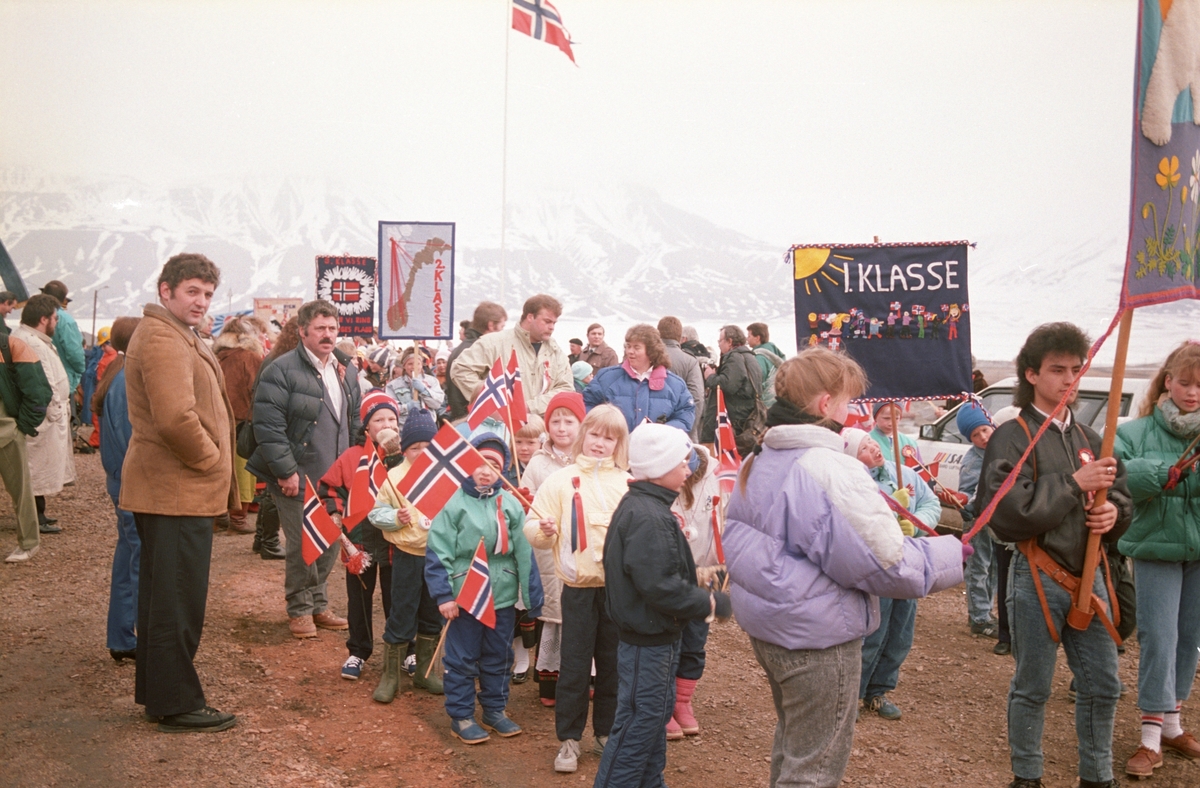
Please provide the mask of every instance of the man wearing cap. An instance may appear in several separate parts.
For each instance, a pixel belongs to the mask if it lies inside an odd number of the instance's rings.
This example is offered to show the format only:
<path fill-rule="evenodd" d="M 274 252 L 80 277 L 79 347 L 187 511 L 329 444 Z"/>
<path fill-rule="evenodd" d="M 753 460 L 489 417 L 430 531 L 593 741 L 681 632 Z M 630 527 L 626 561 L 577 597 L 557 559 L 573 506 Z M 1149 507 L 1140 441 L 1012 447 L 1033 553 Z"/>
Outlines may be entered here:
<path fill-rule="evenodd" d="M 338 332 L 338 314 L 331 302 L 309 301 L 296 312 L 302 343 L 262 370 L 255 394 L 252 422 L 257 446 L 247 463 L 247 470 L 265 481 L 278 510 L 286 541 L 285 590 L 290 633 L 297 638 L 316 638 L 318 629 L 347 630 L 348 622 L 327 609 L 326 580 L 339 552 L 331 548 L 309 566 L 302 556 L 303 512 L 307 482 L 315 489 L 334 461 L 360 438 L 360 392 L 357 375 L 333 354 Z"/>
<path fill-rule="evenodd" d="M 595 780 L 596 785 L 661 785 L 666 761 L 666 725 L 672 716 L 683 626 L 691 619 L 727 619 L 731 613 L 730 597 L 721 591 L 709 591 L 698 586 L 693 555 L 671 507 L 688 476 L 693 447 L 685 431 L 650 422 L 637 427 L 630 436 L 629 461 L 633 480 L 614 512 L 603 548 L 607 610 L 618 628 L 618 703 L 615 718 Z"/>
<path fill-rule="evenodd" d="M 392 354 L 389 348 L 385 345 L 371 348 L 367 352 L 363 361 L 362 369 L 359 373 L 359 383 L 360 391 L 364 393 L 372 389 L 383 389 L 390 379 L 392 368 Z"/>
<path fill-rule="evenodd" d="M 482 336 L 450 366 L 449 376 L 468 403 L 473 399 L 497 359 L 507 366 L 514 349 L 517 356 L 528 413 L 532 416 L 542 416 L 550 399 L 559 391 L 575 391 L 572 374 L 566 355 L 551 337 L 562 310 L 561 304 L 550 295 L 540 294 L 531 297 L 524 304 L 520 321 L 516 328 Z"/>
<path fill-rule="evenodd" d="M 53 279 L 41 288 L 41 292 L 53 298 L 58 306 L 57 312 L 58 318 L 57 327 L 54 334 L 54 343 L 67 374 L 71 399 L 80 383 L 85 369 L 85 359 L 82 336 L 75 320 L 65 309 L 71 301 L 67 296 L 68 291 L 64 283 Z"/>

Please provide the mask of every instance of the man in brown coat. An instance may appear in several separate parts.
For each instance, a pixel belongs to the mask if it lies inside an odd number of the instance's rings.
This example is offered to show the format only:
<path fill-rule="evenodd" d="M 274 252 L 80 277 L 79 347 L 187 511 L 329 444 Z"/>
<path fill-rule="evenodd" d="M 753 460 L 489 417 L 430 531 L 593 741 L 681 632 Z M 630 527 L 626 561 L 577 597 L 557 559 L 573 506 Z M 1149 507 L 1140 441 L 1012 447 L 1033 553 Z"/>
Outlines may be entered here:
<path fill-rule="evenodd" d="M 160 732 L 221 731 L 235 724 L 235 716 L 208 707 L 193 662 L 204 624 L 214 518 L 239 503 L 233 461 L 234 419 L 218 360 L 195 331 L 207 311 L 219 279 L 219 269 L 200 254 L 180 254 L 167 261 L 158 280 L 159 304 L 148 304 L 127 349 L 125 368 L 131 437 L 122 470 L 120 508 L 133 512 L 141 546 L 137 631 L 135 702 L 144 705 L 147 715 L 160 718 Z"/>
<path fill-rule="evenodd" d="M 621 363 L 616 351 L 604 342 L 605 330 L 599 323 L 594 323 L 588 326 L 587 333 L 588 345 L 579 353 L 579 360 L 587 362 L 592 366 L 594 371 Z"/>

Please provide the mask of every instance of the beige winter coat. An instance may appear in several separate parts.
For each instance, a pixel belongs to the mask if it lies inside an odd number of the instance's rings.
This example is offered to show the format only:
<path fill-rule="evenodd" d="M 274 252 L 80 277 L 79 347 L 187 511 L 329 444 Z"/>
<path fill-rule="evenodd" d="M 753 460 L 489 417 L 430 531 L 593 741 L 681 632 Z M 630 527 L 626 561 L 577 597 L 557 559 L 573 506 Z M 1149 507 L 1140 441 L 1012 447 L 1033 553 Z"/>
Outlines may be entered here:
<path fill-rule="evenodd" d="M 66 371 L 51 338 L 32 328 L 23 324 L 12 331 L 12 336 L 24 341 L 38 356 L 53 393 L 44 422 L 37 428 L 38 436 L 26 438 L 33 494 L 40 496 L 57 494 L 65 485 L 74 483 L 76 477 L 70 428 L 69 384 Z"/>
<path fill-rule="evenodd" d="M 514 348 L 516 349 L 526 403 L 531 416 L 542 417 L 551 398 L 557 393 L 575 391 L 573 378 L 567 356 L 551 338 L 541 343 L 540 352 L 535 353 L 528 332 L 518 327 L 482 336 L 456 359 L 451 367 L 451 380 L 470 402 L 478 391 L 497 358 L 507 365 Z"/>

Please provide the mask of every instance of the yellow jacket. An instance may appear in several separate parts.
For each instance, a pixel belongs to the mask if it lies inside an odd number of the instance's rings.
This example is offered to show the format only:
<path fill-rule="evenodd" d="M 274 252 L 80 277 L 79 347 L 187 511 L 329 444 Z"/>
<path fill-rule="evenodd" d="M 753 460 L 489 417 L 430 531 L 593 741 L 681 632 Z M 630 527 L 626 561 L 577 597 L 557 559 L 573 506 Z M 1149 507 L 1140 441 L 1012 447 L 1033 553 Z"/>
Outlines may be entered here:
<path fill-rule="evenodd" d="M 394 488 L 409 470 L 411 464 L 407 459 L 387 474 L 391 484 L 384 484 L 380 490 L 374 507 L 368 516 L 369 521 L 381 530 L 385 539 L 402 551 L 411 555 L 424 556 L 426 552 L 426 542 L 431 523 L 428 519 Z M 408 512 L 410 520 L 408 524 L 399 523 L 396 511 L 404 507 Z"/>
<path fill-rule="evenodd" d="M 630 475 L 616 468 L 611 458 L 600 460 L 580 455 L 575 463 L 551 474 L 540 486 L 533 503 L 533 510 L 556 522 L 556 535 L 546 536 L 539 527 L 539 517 L 531 510 L 525 525 L 525 535 L 534 548 L 553 550 L 556 576 L 566 585 L 573 587 L 601 587 L 605 584 L 603 564 L 604 542 L 612 515 L 618 503 L 627 491 Z M 572 551 L 571 527 L 574 490 L 573 481 L 576 477 L 581 482 L 579 488 L 586 525 L 587 549 Z"/>

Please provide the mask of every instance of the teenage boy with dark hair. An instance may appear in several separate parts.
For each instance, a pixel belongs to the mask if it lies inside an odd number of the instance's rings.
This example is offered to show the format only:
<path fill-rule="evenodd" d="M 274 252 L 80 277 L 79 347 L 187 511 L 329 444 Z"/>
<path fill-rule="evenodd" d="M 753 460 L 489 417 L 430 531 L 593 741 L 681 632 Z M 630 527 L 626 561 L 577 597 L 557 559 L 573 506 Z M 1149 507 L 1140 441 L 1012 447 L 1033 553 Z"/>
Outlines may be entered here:
<path fill-rule="evenodd" d="M 1052 577 L 1056 565 L 1077 579 L 1082 572 L 1089 533 L 1103 534 L 1103 542 L 1114 542 L 1129 526 L 1132 508 L 1123 466 L 1113 458 L 1098 459 L 1102 440 L 1092 429 L 1078 423 L 1068 406 L 1055 417 L 1020 472 L 1014 487 L 1001 499 L 989 525 L 1002 541 L 1018 543 L 1008 592 L 1015 668 L 1008 699 L 1008 733 L 1014 778 L 1009 788 L 1040 788 L 1043 769 L 1042 731 L 1060 640 L 1077 685 L 1076 720 L 1081 788 L 1108 788 L 1118 785 L 1112 773 L 1112 735 L 1119 690 L 1116 644 L 1106 630 L 1107 614 L 1099 609 L 1085 630 L 1072 629 L 1066 622 L 1073 596 Z M 978 511 L 987 507 L 1037 432 L 1076 383 L 1089 348 L 1088 338 L 1079 328 L 1066 322 L 1041 325 L 1030 334 L 1017 359 L 1018 385 L 1014 403 L 1022 408 L 1019 417 L 998 427 L 988 443 L 978 493 Z M 1104 572 L 1096 572 L 1093 594 L 1108 603 Z M 1096 491 L 1108 490 L 1104 503 L 1095 502 Z"/>

